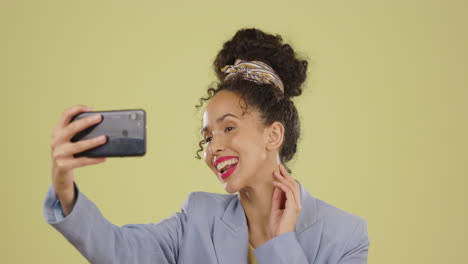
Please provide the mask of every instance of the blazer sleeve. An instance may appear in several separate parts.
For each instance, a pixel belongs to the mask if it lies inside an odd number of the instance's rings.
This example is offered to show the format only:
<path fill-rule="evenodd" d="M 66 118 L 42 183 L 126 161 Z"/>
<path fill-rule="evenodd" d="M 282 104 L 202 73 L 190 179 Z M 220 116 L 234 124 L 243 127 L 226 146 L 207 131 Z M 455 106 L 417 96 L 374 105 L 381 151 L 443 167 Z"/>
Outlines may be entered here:
<path fill-rule="evenodd" d="M 309 263 L 305 254 L 302 247 L 296 237 L 296 232 L 288 232 L 271 239 L 257 248 L 253 252 L 259 264 L 263 263 L 276 264 L 307 264 Z"/>
<path fill-rule="evenodd" d="M 91 263 L 177 263 L 179 249 L 183 239 L 185 231 L 190 223 L 191 217 L 191 207 L 194 202 L 194 193 L 190 193 L 183 205 L 181 211 L 157 223 L 139 224 L 129 224 L 121 226 L 117 226 L 108 221 L 101 213 L 94 203 L 89 200 L 79 189 L 75 182 L 74 187 L 77 194 L 77 199 L 71 213 L 64 217 L 59 203 L 52 184 L 49 188 L 43 206 L 45 220 L 59 232 Z"/>
<path fill-rule="evenodd" d="M 367 227 L 367 223 L 364 219 L 360 219 L 356 226 L 356 227 L 351 236 L 348 240 L 345 246 L 345 251 L 343 255 L 338 263 L 341 264 L 366 264 L 368 257 L 368 249 L 370 244 L 368 236 Z"/>

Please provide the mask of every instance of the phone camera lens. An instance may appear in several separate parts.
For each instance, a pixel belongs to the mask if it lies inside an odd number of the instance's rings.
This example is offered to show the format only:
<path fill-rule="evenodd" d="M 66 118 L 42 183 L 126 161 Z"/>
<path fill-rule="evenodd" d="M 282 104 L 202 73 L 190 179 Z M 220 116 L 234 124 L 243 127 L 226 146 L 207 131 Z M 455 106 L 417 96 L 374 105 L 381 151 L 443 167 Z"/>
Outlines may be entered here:
<path fill-rule="evenodd" d="M 131 121 L 132 120 L 136 120 L 137 118 L 137 114 L 135 113 L 131 113 L 130 116 Z"/>

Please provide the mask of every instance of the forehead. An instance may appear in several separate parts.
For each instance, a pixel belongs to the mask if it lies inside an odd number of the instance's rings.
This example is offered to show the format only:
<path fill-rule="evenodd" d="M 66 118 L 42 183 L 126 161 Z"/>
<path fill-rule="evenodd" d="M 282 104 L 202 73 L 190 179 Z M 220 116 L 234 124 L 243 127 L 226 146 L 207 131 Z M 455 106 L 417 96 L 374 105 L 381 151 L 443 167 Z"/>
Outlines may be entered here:
<path fill-rule="evenodd" d="M 233 92 L 227 91 L 221 91 L 216 94 L 209 102 L 203 115 L 203 126 L 202 133 L 203 133 L 212 129 L 229 115 L 235 115 L 238 119 L 231 117 L 232 118 L 243 124 L 243 126 L 251 126 L 260 129 L 263 127 L 261 123 L 261 115 L 254 107 L 250 106 L 246 110 L 246 105 L 244 101 L 241 100 L 240 96 Z"/>
<path fill-rule="evenodd" d="M 229 113 L 233 114 L 240 118 L 242 114 L 242 110 L 240 106 L 240 97 L 236 94 L 232 92 L 228 91 L 221 91 L 214 96 L 210 101 L 204 113 L 203 118 L 203 124 L 207 125 L 207 124 L 212 122 L 223 115 Z"/>

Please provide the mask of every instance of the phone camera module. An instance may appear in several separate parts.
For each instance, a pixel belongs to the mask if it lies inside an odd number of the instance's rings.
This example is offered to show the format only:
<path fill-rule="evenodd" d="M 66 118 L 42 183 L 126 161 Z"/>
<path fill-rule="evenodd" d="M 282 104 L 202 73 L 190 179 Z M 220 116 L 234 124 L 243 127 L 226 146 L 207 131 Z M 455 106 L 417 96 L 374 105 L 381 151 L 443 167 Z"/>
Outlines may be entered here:
<path fill-rule="evenodd" d="M 137 114 L 135 113 L 131 113 L 130 116 L 131 121 L 132 120 L 136 120 L 137 118 Z"/>

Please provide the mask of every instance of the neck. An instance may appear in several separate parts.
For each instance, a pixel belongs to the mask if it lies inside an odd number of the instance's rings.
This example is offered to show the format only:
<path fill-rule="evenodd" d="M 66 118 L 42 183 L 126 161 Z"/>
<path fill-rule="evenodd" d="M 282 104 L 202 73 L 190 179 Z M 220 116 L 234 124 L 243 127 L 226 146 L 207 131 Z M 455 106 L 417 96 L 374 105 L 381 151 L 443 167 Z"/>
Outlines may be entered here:
<path fill-rule="evenodd" d="M 266 238 L 270 238 L 269 222 L 271 211 L 272 196 L 274 188 L 273 181 L 275 180 L 273 173 L 275 171 L 279 172 L 279 159 L 273 159 L 273 161 L 266 163 L 262 170 L 263 175 L 256 175 L 256 181 L 251 183 L 247 186 L 239 191 L 239 199 L 244 209 L 246 215 L 250 236 L 260 238 L 261 237 Z"/>

